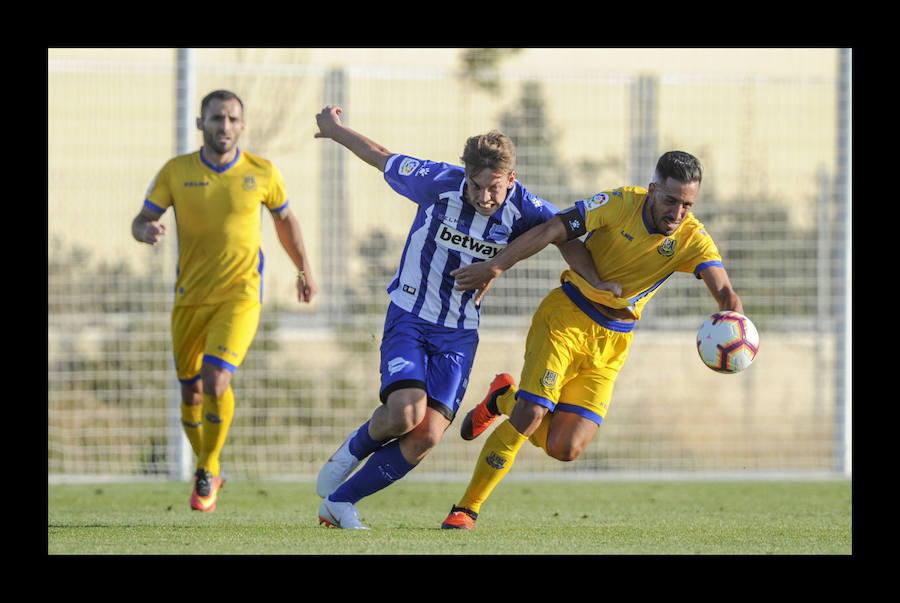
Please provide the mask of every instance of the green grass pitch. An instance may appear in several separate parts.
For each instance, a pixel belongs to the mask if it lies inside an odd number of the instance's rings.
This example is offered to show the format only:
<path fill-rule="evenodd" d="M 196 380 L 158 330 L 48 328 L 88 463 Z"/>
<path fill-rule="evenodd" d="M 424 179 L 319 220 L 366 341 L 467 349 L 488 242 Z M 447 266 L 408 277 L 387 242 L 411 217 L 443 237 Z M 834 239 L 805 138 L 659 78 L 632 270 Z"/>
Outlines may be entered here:
<path fill-rule="evenodd" d="M 260 482 L 231 478 L 221 493 L 217 512 L 209 515 L 188 509 L 189 483 L 156 482 L 48 485 L 48 555 L 461 555 L 852 555 L 852 483 L 848 480 L 747 482 L 741 481 L 505 481 L 483 507 L 474 531 L 440 530 L 440 524 L 465 487 L 465 483 L 405 480 L 360 502 L 358 507 L 368 532 L 321 527 L 315 518 L 320 501 L 311 482 Z"/>

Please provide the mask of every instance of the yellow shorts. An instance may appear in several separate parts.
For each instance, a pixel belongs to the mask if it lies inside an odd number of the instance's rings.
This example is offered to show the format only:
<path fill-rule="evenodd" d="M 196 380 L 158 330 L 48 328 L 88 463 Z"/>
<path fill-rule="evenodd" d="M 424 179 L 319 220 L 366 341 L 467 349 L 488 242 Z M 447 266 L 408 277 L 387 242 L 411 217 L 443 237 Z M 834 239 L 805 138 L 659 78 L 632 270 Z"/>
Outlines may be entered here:
<path fill-rule="evenodd" d="M 173 308 L 171 319 L 172 342 L 177 376 L 182 383 L 190 383 L 199 378 L 202 362 L 209 362 L 233 372 L 242 362 L 257 332 L 262 307 L 258 300 L 241 300 L 213 305 L 187 306 Z"/>
<path fill-rule="evenodd" d="M 605 416 L 610 402 L 616 377 L 626 358 L 633 336 L 632 331 L 634 324 L 611 320 L 600 314 L 569 282 L 547 294 L 536 311 L 527 337 L 525 357 L 517 397 L 533 402 L 547 408 L 552 412 L 558 409 L 579 414 L 599 424 Z"/>

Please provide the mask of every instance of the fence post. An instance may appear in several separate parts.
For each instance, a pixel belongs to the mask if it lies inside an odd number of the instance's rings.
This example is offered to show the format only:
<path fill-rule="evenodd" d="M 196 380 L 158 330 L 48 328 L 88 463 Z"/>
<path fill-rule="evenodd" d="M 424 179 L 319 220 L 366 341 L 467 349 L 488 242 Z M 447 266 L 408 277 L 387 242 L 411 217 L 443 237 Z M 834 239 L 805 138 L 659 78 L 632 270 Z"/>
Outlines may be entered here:
<path fill-rule="evenodd" d="M 196 70 L 193 50 L 180 48 L 177 52 L 176 71 L 176 155 L 184 154 L 193 150 L 194 144 L 196 109 Z M 192 450 L 181 425 L 181 398 L 180 385 L 175 376 L 174 358 L 170 358 L 170 363 L 173 386 L 169 404 L 168 437 L 167 454 L 170 480 L 189 481 L 191 472 Z"/>

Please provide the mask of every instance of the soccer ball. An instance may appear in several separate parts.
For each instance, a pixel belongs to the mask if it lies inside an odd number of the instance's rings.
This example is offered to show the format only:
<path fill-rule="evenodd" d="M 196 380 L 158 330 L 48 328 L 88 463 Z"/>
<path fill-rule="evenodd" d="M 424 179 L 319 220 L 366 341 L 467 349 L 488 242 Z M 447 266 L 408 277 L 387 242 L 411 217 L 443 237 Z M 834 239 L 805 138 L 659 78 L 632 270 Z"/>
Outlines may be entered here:
<path fill-rule="evenodd" d="M 737 312 L 731 311 L 720 311 L 709 316 L 700 327 L 697 336 L 697 348 L 701 359 L 705 365 L 717 372 L 731 374 L 740 372 L 749 367 L 756 357 L 759 346 L 759 335 L 755 326 L 749 318 Z"/>

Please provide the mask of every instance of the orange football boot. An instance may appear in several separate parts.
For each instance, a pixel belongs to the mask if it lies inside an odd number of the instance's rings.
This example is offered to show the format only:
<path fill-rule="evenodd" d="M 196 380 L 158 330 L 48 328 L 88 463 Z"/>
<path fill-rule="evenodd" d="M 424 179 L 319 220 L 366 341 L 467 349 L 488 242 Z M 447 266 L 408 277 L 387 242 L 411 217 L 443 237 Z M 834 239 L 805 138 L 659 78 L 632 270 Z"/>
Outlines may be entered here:
<path fill-rule="evenodd" d="M 451 509 L 451 512 L 441 525 L 441 529 L 465 529 L 470 530 L 474 528 L 474 523 L 478 515 L 477 513 L 468 509 L 454 505 Z"/>
<path fill-rule="evenodd" d="M 219 476 L 210 473 L 202 469 L 198 469 L 195 474 L 194 485 L 190 500 L 190 505 L 192 509 L 206 512 L 214 512 L 216 508 L 218 491 L 224 486 L 225 480 Z"/>
<path fill-rule="evenodd" d="M 460 427 L 460 435 L 465 440 L 471 440 L 476 438 L 488 428 L 500 414 L 494 414 L 488 408 L 488 403 L 501 393 L 501 389 L 505 390 L 514 385 L 514 380 L 512 376 L 506 373 L 502 373 L 497 375 L 491 383 L 490 388 L 485 398 L 473 409 L 468 412 L 464 418 Z"/>

